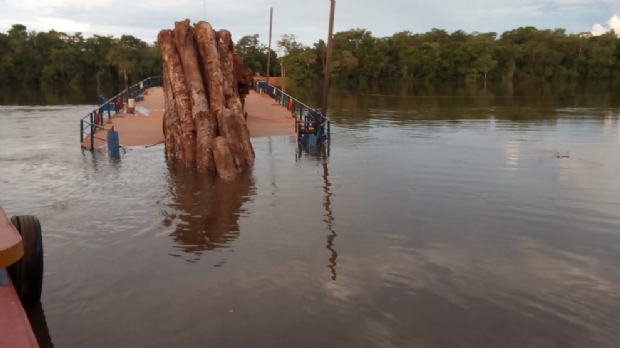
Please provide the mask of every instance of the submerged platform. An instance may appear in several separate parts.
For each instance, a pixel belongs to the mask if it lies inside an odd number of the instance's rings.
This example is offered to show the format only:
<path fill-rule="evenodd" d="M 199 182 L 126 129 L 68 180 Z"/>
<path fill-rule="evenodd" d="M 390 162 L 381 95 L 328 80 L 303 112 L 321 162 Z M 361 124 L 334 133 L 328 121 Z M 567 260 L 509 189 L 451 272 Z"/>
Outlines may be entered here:
<path fill-rule="evenodd" d="M 104 123 L 104 130 L 99 130 L 95 133 L 94 148 L 106 148 L 107 130 L 112 128 L 119 133 L 120 145 L 125 146 L 146 146 L 164 143 L 163 126 L 163 117 L 165 105 L 163 87 L 152 87 L 143 92 L 144 100 L 136 103 L 135 114 L 119 113 Z M 248 114 L 247 122 L 251 137 L 260 137 L 284 135 L 295 135 L 295 118 L 290 111 L 278 104 L 269 96 L 260 94 L 252 90 L 246 98 L 245 105 L 245 110 Z M 89 148 L 90 140 L 90 135 L 86 135 L 82 144 L 83 148 Z"/>

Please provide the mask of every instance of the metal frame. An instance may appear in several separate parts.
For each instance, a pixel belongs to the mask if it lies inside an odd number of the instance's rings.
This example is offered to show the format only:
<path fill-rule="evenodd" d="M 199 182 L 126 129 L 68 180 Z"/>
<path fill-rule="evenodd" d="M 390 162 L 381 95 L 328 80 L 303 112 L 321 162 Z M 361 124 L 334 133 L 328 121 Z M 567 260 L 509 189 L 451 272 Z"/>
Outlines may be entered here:
<path fill-rule="evenodd" d="M 318 109 L 312 108 L 279 89 L 271 85 L 266 81 L 259 81 L 254 84 L 255 91 L 260 93 L 261 89 L 279 104 L 288 108 L 292 101 L 290 110 L 296 117 L 296 132 L 298 143 L 304 146 L 319 146 L 331 138 L 331 121 Z M 309 133 L 308 130 L 314 129 L 314 132 Z"/>
<path fill-rule="evenodd" d="M 105 114 L 107 111 L 107 119 L 110 120 L 112 116 L 120 112 L 118 109 L 116 102 L 120 96 L 125 103 L 130 98 L 134 98 L 142 93 L 142 89 L 163 85 L 161 76 L 152 76 L 154 77 L 149 77 L 135 84 L 114 96 L 103 103 L 96 109 L 80 119 L 80 143 L 83 143 L 85 134 L 90 134 L 90 139 L 89 150 L 94 152 L 94 134 L 97 129 L 103 129 L 104 119 Z M 99 113 L 99 123 L 95 123 L 95 113 Z"/>

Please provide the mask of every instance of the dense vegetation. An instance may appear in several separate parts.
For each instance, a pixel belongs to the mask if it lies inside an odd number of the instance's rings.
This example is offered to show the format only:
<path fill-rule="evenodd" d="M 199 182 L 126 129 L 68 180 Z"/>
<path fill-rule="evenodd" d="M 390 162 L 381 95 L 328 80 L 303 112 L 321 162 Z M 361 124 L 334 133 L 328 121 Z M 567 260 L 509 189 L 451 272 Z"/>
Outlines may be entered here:
<path fill-rule="evenodd" d="M 563 81 L 620 79 L 620 38 L 613 32 L 599 36 L 587 34 L 567 34 L 565 30 L 539 30 L 530 26 L 502 33 L 466 33 L 460 30 L 452 33 L 437 29 L 421 34 L 401 32 L 388 37 L 374 37 L 370 31 L 358 29 L 335 33 L 334 40 L 332 82 L 339 85 L 369 85 L 385 83 L 397 83 L 469 81 Z M 0 85 L 17 84 L 66 85 L 80 86 L 87 84 L 116 84 L 133 83 L 147 76 L 160 74 L 161 58 L 157 46 L 128 35 L 119 38 L 108 36 L 83 37 L 80 33 L 69 35 L 54 30 L 44 33 L 28 32 L 25 26 L 16 24 L 5 34 L 0 32 Z M 285 35 L 273 45 L 280 50 L 282 57 L 278 58 L 275 50 L 271 51 L 271 76 L 280 75 L 282 61 L 287 77 L 299 84 L 313 85 L 321 80 L 324 68 L 325 42 L 321 40 L 311 46 L 301 45 L 293 35 Z M 267 46 L 261 43 L 258 35 L 243 36 L 236 44 L 236 50 L 244 56 L 246 65 L 264 76 L 267 62 Z"/>
<path fill-rule="evenodd" d="M 512 81 L 516 80 L 561 81 L 620 79 L 620 38 L 613 32 L 598 36 L 587 34 L 567 34 L 565 30 L 541 30 L 531 27 L 525 27 L 506 32 L 499 36 L 495 33 L 466 33 L 460 30 L 452 33 L 436 29 L 423 34 L 415 34 L 405 31 L 384 38 L 375 37 L 367 30 L 357 29 L 336 33 L 334 39 L 332 80 L 334 84 L 363 85 L 394 82 L 409 83 L 416 81 L 434 82 L 453 81 Z M 319 41 L 309 48 L 297 42 L 294 35 L 285 35 L 276 43 L 284 52 L 283 60 L 287 76 L 299 83 L 316 83 L 323 75 L 325 45 L 324 41 Z"/>
<path fill-rule="evenodd" d="M 39 84 L 51 86 L 81 86 L 93 84 L 102 85 L 120 85 L 131 84 L 151 75 L 159 75 L 161 68 L 161 60 L 158 48 L 132 36 L 124 35 L 119 38 L 97 35 L 85 39 L 81 33 L 70 35 L 52 30 L 48 32 L 28 32 L 25 26 L 16 23 L 6 34 L 0 32 L 0 85 L 34 85 Z"/>

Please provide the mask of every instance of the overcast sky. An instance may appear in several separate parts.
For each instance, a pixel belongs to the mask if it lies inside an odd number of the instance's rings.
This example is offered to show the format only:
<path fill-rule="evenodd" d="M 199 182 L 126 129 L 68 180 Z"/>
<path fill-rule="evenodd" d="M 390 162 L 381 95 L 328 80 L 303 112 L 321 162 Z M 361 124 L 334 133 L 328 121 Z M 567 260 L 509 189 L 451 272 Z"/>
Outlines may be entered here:
<path fill-rule="evenodd" d="M 188 18 L 193 22 L 205 19 L 204 3 L 206 5 L 206 19 L 217 29 L 229 29 L 235 41 L 245 35 L 258 33 L 263 43 L 268 42 L 269 6 L 274 8 L 273 43 L 284 33 L 295 34 L 301 42 L 309 45 L 327 36 L 329 0 L 293 1 L 289 0 L 154 0 L 133 2 L 122 0 L 0 0 L 0 31 L 6 32 L 13 23 L 25 24 L 29 30 L 44 31 L 52 29 L 69 33 L 82 32 L 87 36 L 94 34 L 107 35 L 130 34 L 149 42 L 155 41 L 158 31 L 164 28 L 172 28 L 174 21 Z M 440 0 L 420 1 L 386 0 L 336 0 L 335 32 L 355 28 L 366 28 L 378 36 L 388 36 L 399 31 L 424 32 L 436 27 L 450 31 L 462 29 L 468 32 L 477 31 L 495 31 L 499 33 L 522 26 L 532 25 L 541 28 L 565 28 L 570 32 L 600 32 L 616 25 L 620 27 L 620 20 L 613 15 L 620 15 L 620 0 Z"/>

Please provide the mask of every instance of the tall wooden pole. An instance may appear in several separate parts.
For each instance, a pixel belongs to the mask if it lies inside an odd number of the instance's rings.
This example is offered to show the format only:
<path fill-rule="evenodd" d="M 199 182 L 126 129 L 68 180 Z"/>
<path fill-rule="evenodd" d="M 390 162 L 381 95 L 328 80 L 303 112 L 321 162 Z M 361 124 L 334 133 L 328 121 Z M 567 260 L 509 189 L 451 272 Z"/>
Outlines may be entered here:
<path fill-rule="evenodd" d="M 322 106 L 321 108 L 323 115 L 326 115 L 327 111 L 329 85 L 331 73 L 331 63 L 333 44 L 333 32 L 334 20 L 335 4 L 335 0 L 331 0 L 331 4 L 329 22 L 328 38 L 326 52 L 326 60 L 325 69 Z"/>
<path fill-rule="evenodd" d="M 269 83 L 270 71 L 271 50 L 272 34 L 273 13 L 273 8 L 270 8 L 270 17 L 269 36 L 268 47 L 267 62 L 266 73 L 267 83 Z"/>

